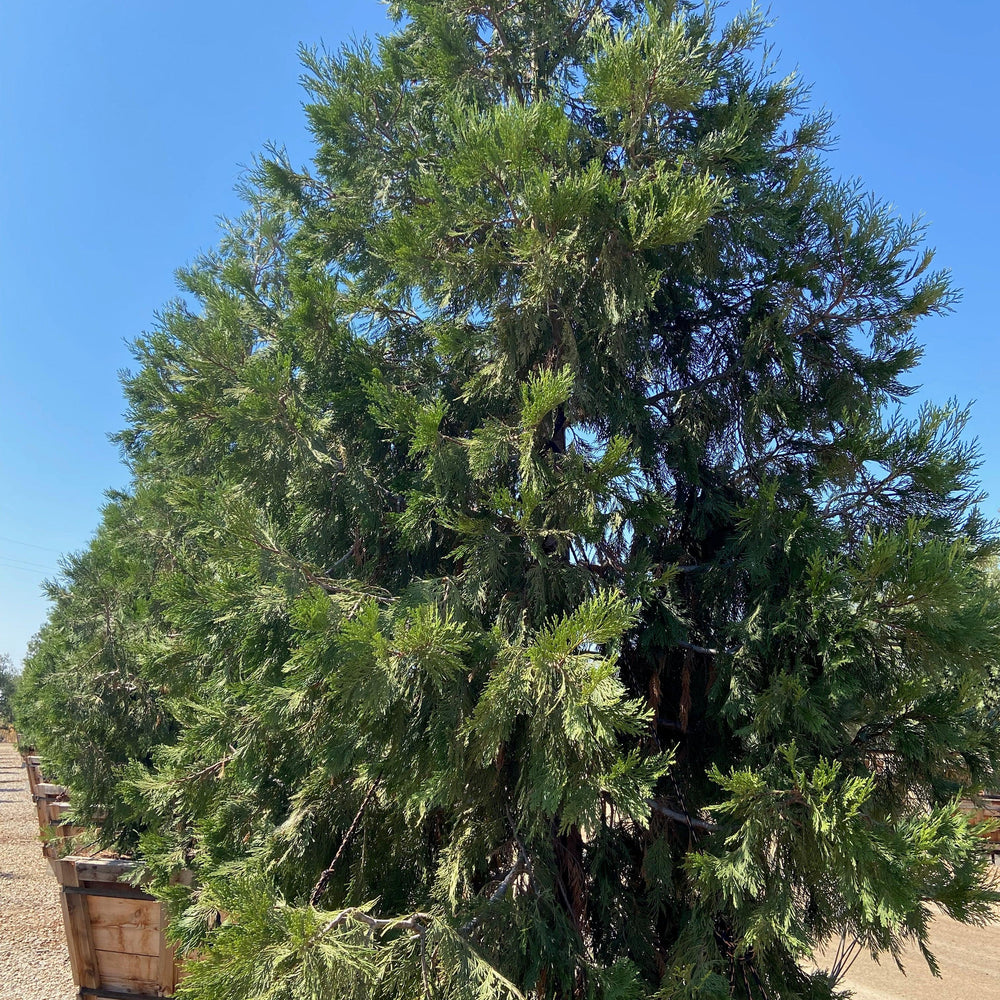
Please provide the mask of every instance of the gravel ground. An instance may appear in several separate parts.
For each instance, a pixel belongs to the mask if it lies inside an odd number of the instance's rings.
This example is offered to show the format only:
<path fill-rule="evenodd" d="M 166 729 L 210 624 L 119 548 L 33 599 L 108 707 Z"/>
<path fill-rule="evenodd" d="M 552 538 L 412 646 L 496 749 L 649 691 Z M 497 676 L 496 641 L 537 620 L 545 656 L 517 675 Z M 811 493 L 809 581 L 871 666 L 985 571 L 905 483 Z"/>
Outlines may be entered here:
<path fill-rule="evenodd" d="M 57 882 L 41 852 L 37 819 L 29 793 L 26 776 L 15 748 L 9 743 L 0 743 L 0 1000 L 75 1000 L 77 993 L 73 987 L 64 933 Z"/>
<path fill-rule="evenodd" d="M 940 966 L 941 978 L 934 978 L 916 947 L 909 947 L 903 955 L 905 974 L 899 971 L 891 957 L 884 957 L 881 963 L 875 963 L 867 954 L 859 956 L 840 986 L 852 990 L 855 1000 L 989 1000 L 1000 996 L 1000 924 L 972 927 L 958 923 L 943 914 L 934 919 L 930 935 L 930 947 Z M 828 967 L 821 956 L 817 956 L 820 967 Z"/>

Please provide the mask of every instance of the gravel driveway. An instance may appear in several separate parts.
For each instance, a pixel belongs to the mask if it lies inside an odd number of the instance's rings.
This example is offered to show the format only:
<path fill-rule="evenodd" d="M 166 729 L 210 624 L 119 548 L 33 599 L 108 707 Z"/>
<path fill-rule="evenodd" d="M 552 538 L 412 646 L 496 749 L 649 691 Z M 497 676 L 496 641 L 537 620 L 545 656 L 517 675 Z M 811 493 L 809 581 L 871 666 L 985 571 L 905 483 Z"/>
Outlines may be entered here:
<path fill-rule="evenodd" d="M 73 1000 L 78 995 L 73 987 L 60 907 L 58 885 L 41 852 L 37 819 L 29 793 L 26 776 L 17 753 L 12 744 L 0 743 L 0 1000 Z"/>

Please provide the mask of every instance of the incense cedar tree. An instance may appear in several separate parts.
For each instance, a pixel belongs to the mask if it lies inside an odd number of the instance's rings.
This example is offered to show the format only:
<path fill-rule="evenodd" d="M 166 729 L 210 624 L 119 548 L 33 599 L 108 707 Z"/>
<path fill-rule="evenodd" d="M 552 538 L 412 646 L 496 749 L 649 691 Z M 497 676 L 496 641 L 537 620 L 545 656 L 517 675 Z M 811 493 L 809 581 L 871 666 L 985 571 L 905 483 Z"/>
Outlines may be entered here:
<path fill-rule="evenodd" d="M 179 992 L 188 999 L 689 1000 L 831 997 L 837 977 L 802 971 L 820 941 L 892 955 L 913 938 L 925 949 L 933 905 L 966 922 L 984 920 L 996 898 L 957 798 L 993 780 L 1000 744 L 987 692 L 1000 655 L 995 528 L 978 514 L 977 451 L 962 438 L 966 413 L 955 404 L 901 410 L 919 354 L 913 325 L 954 302 L 919 229 L 823 165 L 831 122 L 808 112 L 800 83 L 775 77 L 762 55 L 767 26 L 756 11 L 722 22 L 711 9 L 668 2 L 414 0 L 394 7 L 395 33 L 333 54 L 304 51 L 315 160 L 303 170 L 271 150 L 246 182 L 247 215 L 227 225 L 218 249 L 180 274 L 184 294 L 135 345 L 137 370 L 125 379 L 130 425 L 119 437 L 134 478 L 129 494 L 112 497 L 92 548 L 67 562 L 18 696 L 21 724 L 84 807 L 104 810 L 103 841 L 138 852 L 172 913 L 172 935 L 198 956 Z"/>

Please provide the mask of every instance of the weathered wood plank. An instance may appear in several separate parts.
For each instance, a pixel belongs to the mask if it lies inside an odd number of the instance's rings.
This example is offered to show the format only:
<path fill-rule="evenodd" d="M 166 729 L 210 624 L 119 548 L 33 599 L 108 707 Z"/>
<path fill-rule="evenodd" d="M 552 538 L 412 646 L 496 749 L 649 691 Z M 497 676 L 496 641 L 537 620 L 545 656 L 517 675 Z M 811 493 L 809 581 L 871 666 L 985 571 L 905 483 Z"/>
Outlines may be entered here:
<path fill-rule="evenodd" d="M 154 900 L 140 899 L 133 900 L 102 896 L 88 896 L 88 904 L 90 908 L 92 924 L 96 927 L 106 927 L 118 925 L 158 929 L 161 922 L 160 903 Z"/>
<path fill-rule="evenodd" d="M 61 895 L 61 904 L 74 984 L 79 988 L 98 988 L 101 984 L 99 967 L 91 933 L 90 919 L 85 897 L 75 893 L 67 893 L 63 891 Z M 58 878 L 61 886 L 78 887 L 75 865 L 63 862 L 59 864 Z"/>
<path fill-rule="evenodd" d="M 68 790 L 65 786 L 44 782 L 39 782 L 36 786 L 34 794 L 41 796 L 56 798 L 68 794 Z"/>
<path fill-rule="evenodd" d="M 100 985 L 109 989 L 155 994 L 159 991 L 158 975 L 159 971 L 159 960 L 156 956 L 123 954 L 118 952 L 97 950 L 96 954 L 101 980 Z"/>
<path fill-rule="evenodd" d="M 30 793 L 34 795 L 39 784 L 43 782 L 42 772 L 38 762 L 38 758 L 29 757 L 25 759 L 26 765 L 26 769 Z"/>
<path fill-rule="evenodd" d="M 86 828 L 68 824 L 50 824 L 46 829 L 42 830 L 43 841 L 48 845 L 58 846 L 59 841 L 68 839 L 79 836 L 86 832 Z"/>
<path fill-rule="evenodd" d="M 177 966 L 175 950 L 166 940 L 162 925 L 158 934 L 158 959 L 159 963 L 158 976 L 160 988 L 165 995 L 170 996 L 174 993 L 177 983 Z"/>
<path fill-rule="evenodd" d="M 144 993 L 136 993 L 131 990 L 124 994 L 119 990 L 105 989 L 101 990 L 80 990 L 80 997 L 97 997 L 97 1000 L 161 1000 L 160 994 Z"/>
<path fill-rule="evenodd" d="M 161 933 L 159 928 L 148 928 L 125 925 L 104 927 L 92 927 L 92 937 L 96 950 L 143 956 L 160 960 L 159 946 Z"/>
<path fill-rule="evenodd" d="M 161 911 L 159 902 L 90 896 L 87 900 L 90 916 L 92 936 L 95 948 L 101 951 L 115 951 L 127 954 L 154 956 L 160 955 Z"/>
<path fill-rule="evenodd" d="M 96 882 L 90 882 L 78 889 L 66 887 L 66 891 L 70 893 L 78 893 L 90 896 L 112 897 L 133 900 L 147 901 L 153 898 L 147 893 L 126 883 Z"/>
<path fill-rule="evenodd" d="M 46 798 L 41 801 L 44 803 L 43 808 L 47 818 L 47 824 L 60 825 L 64 825 L 64 818 L 72 811 L 72 806 L 66 802 L 56 801 Z"/>
<path fill-rule="evenodd" d="M 74 862 L 78 876 L 81 882 L 114 882 L 132 872 L 137 865 L 134 861 L 126 859 L 95 859 L 79 857 L 68 859 Z"/>
<path fill-rule="evenodd" d="M 124 992 L 108 988 L 104 988 L 99 990 L 85 989 L 80 989 L 80 997 L 94 997 L 100 1000 L 161 1000 L 161 994 L 142 994 L 131 991 Z"/>

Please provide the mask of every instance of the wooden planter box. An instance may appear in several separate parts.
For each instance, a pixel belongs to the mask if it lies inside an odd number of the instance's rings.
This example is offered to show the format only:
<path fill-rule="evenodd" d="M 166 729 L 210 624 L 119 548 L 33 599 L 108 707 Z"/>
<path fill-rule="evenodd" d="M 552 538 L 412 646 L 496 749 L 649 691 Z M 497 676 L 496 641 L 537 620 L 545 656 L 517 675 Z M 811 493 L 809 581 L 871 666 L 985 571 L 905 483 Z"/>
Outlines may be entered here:
<path fill-rule="evenodd" d="M 64 786 L 43 782 L 37 782 L 33 796 L 43 843 L 43 855 L 49 859 L 58 858 L 61 842 L 80 835 L 85 832 L 85 828 L 67 822 L 67 815 L 71 809 L 68 792 Z"/>
<path fill-rule="evenodd" d="M 51 825 L 63 825 L 64 815 L 70 811 L 68 799 L 68 792 L 66 787 L 45 782 L 36 782 L 32 795 L 38 817 L 40 829 L 44 832 Z"/>
<path fill-rule="evenodd" d="M 33 796 L 36 794 L 36 789 L 37 785 L 43 782 L 41 767 L 41 762 L 38 756 L 27 754 L 22 754 L 22 758 L 25 764 L 30 791 Z"/>
<path fill-rule="evenodd" d="M 51 862 L 60 884 L 63 915 L 74 982 L 83 997 L 104 998 L 108 1000 L 146 1000 L 173 995 L 179 977 L 174 949 L 168 946 L 164 937 L 164 917 L 160 903 L 151 896 L 122 880 L 136 867 L 132 861 L 69 857 Z"/>
<path fill-rule="evenodd" d="M 981 823 L 1000 821 L 1000 799 L 993 795 L 981 795 L 974 800 L 966 799 L 961 801 L 960 807 L 968 816 L 970 825 L 974 827 Z M 1000 854 L 1000 828 L 985 832 L 980 832 L 983 842 L 984 849 L 990 856 L 991 862 L 995 863 L 997 858 Z"/>

